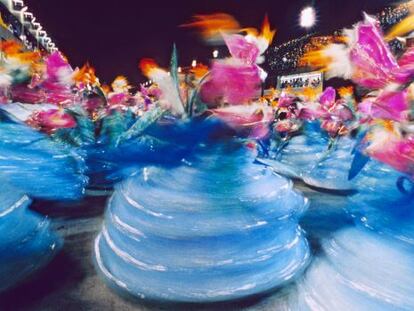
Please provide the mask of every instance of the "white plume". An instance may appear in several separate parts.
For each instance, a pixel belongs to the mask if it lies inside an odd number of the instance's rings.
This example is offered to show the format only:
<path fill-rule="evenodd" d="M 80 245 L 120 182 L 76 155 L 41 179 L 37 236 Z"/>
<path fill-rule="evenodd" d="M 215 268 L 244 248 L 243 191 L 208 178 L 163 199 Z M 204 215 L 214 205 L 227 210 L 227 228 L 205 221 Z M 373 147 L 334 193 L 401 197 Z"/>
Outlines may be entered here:
<path fill-rule="evenodd" d="M 160 103 L 162 105 L 172 113 L 177 116 L 182 116 L 185 112 L 179 95 L 178 90 L 172 78 L 166 71 L 159 68 L 155 68 L 157 69 L 153 69 L 149 75 L 150 79 L 157 83 L 162 92 Z"/>
<path fill-rule="evenodd" d="M 68 86 L 73 84 L 74 82 L 73 77 L 74 71 L 69 67 L 61 67 L 63 68 L 59 68 L 57 72 L 59 83 Z"/>
<path fill-rule="evenodd" d="M 325 76 L 329 79 L 335 77 L 340 77 L 346 79 L 350 79 L 353 74 L 353 68 L 352 64 L 350 60 L 349 49 L 347 46 L 340 44 L 332 44 L 327 47 L 324 51 L 325 56 L 331 59 L 331 62 Z"/>
<path fill-rule="evenodd" d="M 4 89 L 10 87 L 12 83 L 12 78 L 9 74 L 5 73 L 0 73 L 0 88 Z"/>

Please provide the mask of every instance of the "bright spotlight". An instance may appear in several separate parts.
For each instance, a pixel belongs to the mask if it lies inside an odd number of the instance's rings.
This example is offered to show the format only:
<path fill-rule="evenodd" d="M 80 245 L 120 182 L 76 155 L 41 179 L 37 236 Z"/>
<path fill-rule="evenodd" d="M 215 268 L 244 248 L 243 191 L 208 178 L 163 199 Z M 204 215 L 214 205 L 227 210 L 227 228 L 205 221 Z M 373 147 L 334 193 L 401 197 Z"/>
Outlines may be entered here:
<path fill-rule="evenodd" d="M 301 11 L 300 18 L 300 26 L 304 28 L 311 28 L 315 25 L 316 21 L 316 13 L 314 8 L 312 7 L 306 7 Z"/>

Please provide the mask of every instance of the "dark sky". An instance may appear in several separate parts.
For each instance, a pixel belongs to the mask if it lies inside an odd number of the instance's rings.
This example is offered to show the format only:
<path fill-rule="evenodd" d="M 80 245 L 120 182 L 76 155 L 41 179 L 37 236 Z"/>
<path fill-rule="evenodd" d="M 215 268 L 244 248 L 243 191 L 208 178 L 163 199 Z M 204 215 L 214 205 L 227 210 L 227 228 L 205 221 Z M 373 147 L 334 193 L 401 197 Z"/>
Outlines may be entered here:
<path fill-rule="evenodd" d="M 147 57 L 155 58 L 161 65 L 167 66 L 169 59 L 172 43 L 176 42 L 179 52 L 181 65 L 189 65 L 193 58 L 206 59 L 210 56 L 213 48 L 205 45 L 194 32 L 177 26 L 189 21 L 194 14 L 203 13 L 225 12 L 234 15 L 243 26 L 260 26 L 265 13 L 268 13 L 272 26 L 277 29 L 276 41 L 281 43 L 305 33 L 298 25 L 298 16 L 301 9 L 313 1 L 299 0 L 145 0 L 24 0 L 26 4 L 60 49 L 69 59 L 73 66 L 79 66 L 88 60 L 96 69 L 101 81 L 110 82 L 118 74 L 126 75 L 132 82 L 137 83 L 143 80 L 137 65 L 140 58 Z M 377 0 L 315 0 L 319 21 L 314 31 L 327 32 L 347 26 L 361 19 L 361 12 L 376 13 L 386 5 L 395 4 L 395 1 Z"/>

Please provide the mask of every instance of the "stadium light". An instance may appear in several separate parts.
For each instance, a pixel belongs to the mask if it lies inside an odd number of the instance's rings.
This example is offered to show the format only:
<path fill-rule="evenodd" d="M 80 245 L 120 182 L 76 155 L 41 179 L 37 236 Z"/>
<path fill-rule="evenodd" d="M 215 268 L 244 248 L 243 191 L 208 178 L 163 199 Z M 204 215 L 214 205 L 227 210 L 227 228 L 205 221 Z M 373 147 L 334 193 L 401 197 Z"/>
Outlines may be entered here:
<path fill-rule="evenodd" d="M 309 6 L 309 7 L 304 8 L 301 12 L 300 17 L 300 26 L 308 29 L 313 27 L 316 23 L 316 12 L 314 7 Z"/>

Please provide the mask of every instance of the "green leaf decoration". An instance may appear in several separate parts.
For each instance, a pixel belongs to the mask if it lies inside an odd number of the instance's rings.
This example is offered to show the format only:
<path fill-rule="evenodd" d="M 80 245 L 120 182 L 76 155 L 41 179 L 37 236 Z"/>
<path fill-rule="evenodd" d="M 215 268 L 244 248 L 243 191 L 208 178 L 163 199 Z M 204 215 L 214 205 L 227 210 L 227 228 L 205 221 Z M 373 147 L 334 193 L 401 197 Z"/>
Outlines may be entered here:
<path fill-rule="evenodd" d="M 19 68 L 12 71 L 10 75 L 14 78 L 13 79 L 12 83 L 15 84 L 22 84 L 26 83 L 30 81 L 30 75 L 28 71 Z"/>
<path fill-rule="evenodd" d="M 74 146 L 79 146 L 83 145 L 81 140 L 76 134 L 74 130 L 75 129 L 67 129 L 63 128 L 65 129 L 59 129 L 54 133 L 51 136 L 54 141 L 67 145 Z"/>
<path fill-rule="evenodd" d="M 210 75 L 210 72 L 207 72 L 200 80 L 200 81 L 197 87 L 193 90 L 186 106 L 187 108 L 187 115 L 192 118 L 193 112 L 195 112 L 200 113 L 207 109 L 207 106 L 201 102 L 199 95 L 200 90 L 202 85 Z"/>
<path fill-rule="evenodd" d="M 77 126 L 79 136 L 82 140 L 84 143 L 91 144 L 95 142 L 95 126 L 93 122 L 88 118 L 90 117 L 83 116 L 79 116 L 77 119 L 78 128 Z"/>
<path fill-rule="evenodd" d="M 66 110 L 69 113 L 74 117 L 77 123 L 77 127 L 78 133 L 77 133 L 83 142 L 87 144 L 91 144 L 95 142 L 95 124 L 90 118 L 87 112 L 80 106 L 75 106 L 71 108 Z"/>
<path fill-rule="evenodd" d="M 147 112 L 140 118 L 125 132 L 121 135 L 119 137 L 116 143 L 117 147 L 120 144 L 124 141 L 140 136 L 147 128 L 153 124 L 160 118 L 164 115 L 165 111 L 165 110 L 160 107 L 157 107 Z"/>
<path fill-rule="evenodd" d="M 102 125 L 100 135 L 103 138 L 107 141 L 109 145 L 116 145 L 117 141 L 121 136 L 127 129 L 127 127 L 124 121 L 124 117 L 120 111 L 114 111 L 109 115 L 102 119 Z"/>
<path fill-rule="evenodd" d="M 193 110 L 194 113 L 198 115 L 203 113 L 209 109 L 207 105 L 202 102 L 198 96 L 197 97 L 195 101 L 195 108 Z"/>
<path fill-rule="evenodd" d="M 128 129 L 135 123 L 136 119 L 135 114 L 130 110 L 132 109 L 128 109 L 124 114 L 124 121 L 126 125 L 127 130 Z"/>
<path fill-rule="evenodd" d="M 194 107 L 198 97 L 198 93 L 197 90 L 192 90 L 190 96 L 188 96 L 187 111 L 188 116 L 191 117 L 193 113 Z"/>
<path fill-rule="evenodd" d="M 183 107 L 187 107 L 186 106 L 181 96 L 180 88 L 179 84 L 178 69 L 178 54 L 177 49 L 175 44 L 174 42 L 170 62 L 170 74 L 175 85 L 177 90 L 178 96 Z"/>
<path fill-rule="evenodd" d="M 170 73 L 173 80 L 173 81 L 177 87 L 177 89 L 179 88 L 178 69 L 178 54 L 177 49 L 175 44 L 174 42 L 173 47 L 170 62 Z"/>

